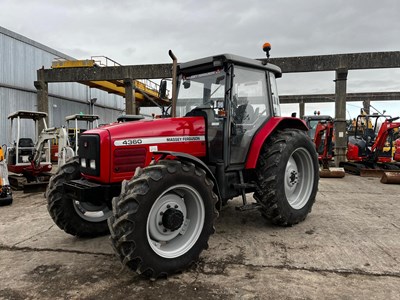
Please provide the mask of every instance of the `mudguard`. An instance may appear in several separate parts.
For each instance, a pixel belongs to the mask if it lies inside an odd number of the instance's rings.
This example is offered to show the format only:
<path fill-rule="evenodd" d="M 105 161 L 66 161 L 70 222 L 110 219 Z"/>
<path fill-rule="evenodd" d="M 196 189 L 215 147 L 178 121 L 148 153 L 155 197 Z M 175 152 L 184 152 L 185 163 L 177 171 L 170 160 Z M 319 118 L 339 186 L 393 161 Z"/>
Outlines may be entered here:
<path fill-rule="evenodd" d="M 278 130 L 281 130 L 287 128 L 294 128 L 306 131 L 309 131 L 306 125 L 301 119 L 290 117 L 271 117 L 265 124 L 255 135 L 252 141 L 247 158 L 245 169 L 255 169 L 261 149 L 264 143 L 267 139 L 271 135 Z"/>

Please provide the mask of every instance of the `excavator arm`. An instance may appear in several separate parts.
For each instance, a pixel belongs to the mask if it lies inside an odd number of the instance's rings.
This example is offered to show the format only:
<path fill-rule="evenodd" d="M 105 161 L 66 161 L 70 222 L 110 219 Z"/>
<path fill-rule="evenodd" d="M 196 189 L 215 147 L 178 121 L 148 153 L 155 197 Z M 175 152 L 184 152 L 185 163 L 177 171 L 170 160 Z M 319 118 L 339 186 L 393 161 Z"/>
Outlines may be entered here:
<path fill-rule="evenodd" d="M 321 159 L 324 166 L 325 168 L 325 166 L 332 157 L 329 154 L 329 150 L 331 146 L 332 142 L 333 132 L 333 126 L 334 126 L 332 121 L 328 121 L 324 122 L 319 122 L 316 127 L 315 131 L 314 142 L 316 146 L 316 150 L 318 151 L 320 145 L 322 140 L 323 140 L 323 151 L 319 158 Z M 322 139 L 324 135 L 325 137 L 326 138 Z"/>
<path fill-rule="evenodd" d="M 372 153 L 374 153 L 374 157 L 377 158 L 378 153 L 383 150 L 384 147 L 388 136 L 395 128 L 399 128 L 400 126 L 400 122 L 393 122 L 399 119 L 400 117 L 395 117 L 397 118 L 386 119 L 382 124 L 379 131 L 376 139 L 374 143 L 371 148 Z"/>
<path fill-rule="evenodd" d="M 57 128 L 59 129 L 54 128 L 48 128 L 43 130 L 40 135 L 35 145 L 35 149 L 33 154 L 30 159 L 33 169 L 39 169 L 41 157 L 44 152 L 45 145 L 49 140 L 56 139 L 58 140 L 58 165 L 59 167 L 65 163 L 70 157 L 74 156 L 74 151 L 69 145 L 68 136 L 65 128 Z"/>

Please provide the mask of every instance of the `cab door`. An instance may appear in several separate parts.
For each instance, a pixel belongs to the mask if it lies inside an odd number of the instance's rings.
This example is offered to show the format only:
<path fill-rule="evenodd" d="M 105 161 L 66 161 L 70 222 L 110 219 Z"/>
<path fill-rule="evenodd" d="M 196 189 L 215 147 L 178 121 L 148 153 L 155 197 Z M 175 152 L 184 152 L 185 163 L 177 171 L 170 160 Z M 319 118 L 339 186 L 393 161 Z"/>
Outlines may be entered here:
<path fill-rule="evenodd" d="M 271 115 L 270 94 L 270 89 L 268 83 L 268 76 L 267 71 L 247 68 L 239 66 L 235 66 L 232 84 L 231 111 L 230 123 L 231 121 L 231 130 L 229 146 L 230 146 L 230 164 L 240 164 L 245 163 L 247 155 L 253 136 Z"/>

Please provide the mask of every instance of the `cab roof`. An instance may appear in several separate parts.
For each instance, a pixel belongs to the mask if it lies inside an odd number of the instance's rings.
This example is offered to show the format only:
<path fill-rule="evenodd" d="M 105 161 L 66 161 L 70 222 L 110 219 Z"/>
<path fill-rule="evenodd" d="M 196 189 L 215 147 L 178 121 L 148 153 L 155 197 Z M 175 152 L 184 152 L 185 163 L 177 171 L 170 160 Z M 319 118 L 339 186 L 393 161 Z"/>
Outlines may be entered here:
<path fill-rule="evenodd" d="M 274 73 L 276 77 L 281 77 L 282 73 L 281 69 L 277 66 L 269 63 L 265 64 L 262 61 L 248 58 L 232 54 L 221 54 L 219 55 L 211 56 L 179 64 L 180 71 L 184 72 L 185 70 L 209 65 L 214 66 L 218 66 L 219 61 L 221 65 L 226 62 L 233 62 L 234 64 L 258 69 L 266 70 L 270 71 Z"/>
<path fill-rule="evenodd" d="M 19 110 L 8 115 L 8 119 L 13 119 L 18 117 L 22 119 L 31 119 L 36 121 L 47 117 L 47 113 L 43 112 Z"/>
<path fill-rule="evenodd" d="M 99 119 L 99 116 L 97 115 L 79 114 L 74 114 L 65 117 L 65 121 L 69 121 L 77 119 L 79 121 L 87 121 L 92 122 Z"/>

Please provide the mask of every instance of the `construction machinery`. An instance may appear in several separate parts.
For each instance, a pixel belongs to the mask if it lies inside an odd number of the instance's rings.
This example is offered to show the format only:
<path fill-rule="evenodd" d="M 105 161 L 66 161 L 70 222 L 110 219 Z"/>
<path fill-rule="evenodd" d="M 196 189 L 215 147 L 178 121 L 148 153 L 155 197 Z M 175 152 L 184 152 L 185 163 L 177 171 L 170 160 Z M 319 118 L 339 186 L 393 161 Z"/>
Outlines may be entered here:
<path fill-rule="evenodd" d="M 314 114 L 312 115 L 304 115 L 302 118 L 306 124 L 309 129 L 308 134 L 313 141 L 315 137 L 315 133 L 318 123 L 322 122 L 322 123 L 330 121 L 330 122 L 334 120 L 333 119 L 331 116 L 327 115 L 321 115 L 319 111 L 314 111 Z"/>
<path fill-rule="evenodd" d="M 98 122 L 99 118 L 99 115 L 81 114 L 74 114 L 65 117 L 66 127 L 66 131 L 67 129 L 69 143 L 76 154 L 78 151 L 78 141 L 80 134 L 89 129 L 94 128 L 99 126 Z M 87 123 L 84 129 L 80 128 L 80 123 Z M 73 126 L 70 125 L 73 124 Z"/>
<path fill-rule="evenodd" d="M 11 188 L 9 184 L 8 177 L 8 173 L 7 166 L 5 160 L 5 153 L 3 149 L 3 148 L 6 145 L 0 146 L 0 206 L 10 205 L 13 201 Z"/>
<path fill-rule="evenodd" d="M 394 144 L 395 149 L 394 153 L 393 158 L 396 162 L 400 162 L 400 138 L 399 138 L 395 140 Z"/>
<path fill-rule="evenodd" d="M 11 120 L 10 135 L 10 141 L 13 136 L 14 122 L 16 119 L 17 127 L 16 140 L 7 149 L 7 153 L 6 157 L 9 174 L 9 180 L 12 187 L 19 190 L 23 189 L 26 192 L 39 191 L 45 189 L 52 174 L 50 172 L 52 168 L 50 153 L 50 141 L 55 138 L 58 142 L 58 166 L 62 165 L 75 154 L 68 143 L 68 137 L 65 128 L 47 128 L 47 124 L 45 120 L 47 114 L 43 112 L 25 111 L 18 111 L 7 116 Z M 35 141 L 31 138 L 21 137 L 21 120 L 29 120 L 34 121 L 35 125 L 36 136 Z M 38 134 L 38 122 L 43 121 L 43 131 Z"/>
<path fill-rule="evenodd" d="M 98 121 L 100 116 L 96 115 L 84 114 L 76 114 L 70 115 L 65 117 L 65 127 L 56 130 L 65 130 L 62 132 L 58 133 L 54 131 L 51 133 L 56 136 L 60 136 L 62 140 L 60 145 L 57 138 L 53 139 L 53 143 L 51 147 L 51 152 L 52 162 L 57 161 L 60 167 L 60 161 L 58 158 L 59 150 L 63 150 L 65 152 L 60 155 L 63 155 L 61 162 L 65 162 L 65 158 L 69 158 L 74 156 L 78 150 L 78 141 L 80 134 L 89 129 L 94 128 L 99 126 Z M 82 123 L 86 123 L 83 129 L 82 127 Z"/>
<path fill-rule="evenodd" d="M 315 142 L 315 137 L 321 133 L 316 133 L 316 129 L 319 123 L 333 122 L 333 118 L 331 116 L 327 115 L 321 115 L 319 111 L 314 111 L 314 115 L 306 115 L 302 117 L 302 118 L 306 124 L 309 129 L 308 134 L 313 141 Z M 316 144 L 318 155 L 319 153 L 319 160 L 321 161 L 324 150 L 324 142 L 325 134 L 323 134 L 319 143 L 317 144 Z M 332 140 L 329 144 L 330 148 L 328 149 L 328 153 L 331 158 L 333 157 L 333 151 L 334 143 Z M 331 138 L 333 139 L 333 132 Z"/>
<path fill-rule="evenodd" d="M 42 154 L 39 159 L 41 163 L 33 163 L 31 159 L 33 157 L 35 150 L 35 142 L 38 138 L 39 134 L 38 130 L 39 122 L 43 122 L 43 127 L 47 128 L 46 120 L 47 114 L 43 112 L 26 111 L 20 110 L 9 115 L 8 118 L 11 122 L 10 131 L 10 141 L 13 141 L 11 145 L 7 148 L 7 153 L 6 157 L 10 183 L 14 189 L 24 189 L 24 191 L 37 190 L 35 189 L 45 185 L 50 177 L 50 172 L 52 168 L 50 153 L 50 146 L 46 145 Z M 32 122 L 33 120 L 34 124 L 35 138 L 21 136 L 21 132 L 22 122 Z"/>
<path fill-rule="evenodd" d="M 275 79 L 281 77 L 281 68 L 269 63 L 229 54 L 212 56 L 177 65 L 176 58 L 170 50 L 170 55 L 173 60 L 173 85 L 170 115 L 163 118 L 117 123 L 84 132 L 79 139 L 79 156 L 59 169 L 51 179 L 46 193 L 49 213 L 56 224 L 67 233 L 78 236 L 97 236 L 110 232 L 113 249 L 124 265 L 144 276 L 154 279 L 170 275 L 186 268 L 196 262 L 202 250 L 207 248 L 210 235 L 214 233 L 214 223 L 224 202 L 241 195 L 243 203 L 239 210 L 258 209 L 261 215 L 274 224 L 284 226 L 291 226 L 304 220 L 314 204 L 319 180 L 317 155 L 314 144 L 307 135 L 307 128 L 302 120 L 292 117 L 281 117 L 278 93 Z M 256 202 L 248 204 L 246 196 L 251 192 Z M 270 44 L 265 44 L 264 49 L 269 57 Z"/>
<path fill-rule="evenodd" d="M 392 161 L 392 140 L 394 129 L 399 128 L 400 126 L 400 122 L 395 122 L 400 117 L 392 118 L 388 115 L 378 114 L 366 115 L 362 114 L 357 117 L 355 132 L 353 136 L 349 136 L 348 139 L 347 162 L 341 162 L 341 166 L 345 169 L 346 172 L 363 176 L 381 176 L 384 171 L 393 170 L 400 170 L 400 165 Z M 386 143 L 388 144 L 390 149 L 386 151 L 383 151 Z"/>
<path fill-rule="evenodd" d="M 321 166 L 319 174 L 321 178 L 342 178 L 345 176 L 345 172 L 343 168 L 337 168 L 329 166 L 332 161 L 333 157 L 332 144 L 334 125 L 333 120 L 327 121 L 319 121 L 315 127 L 314 143 L 318 152 L 318 156 Z"/>

